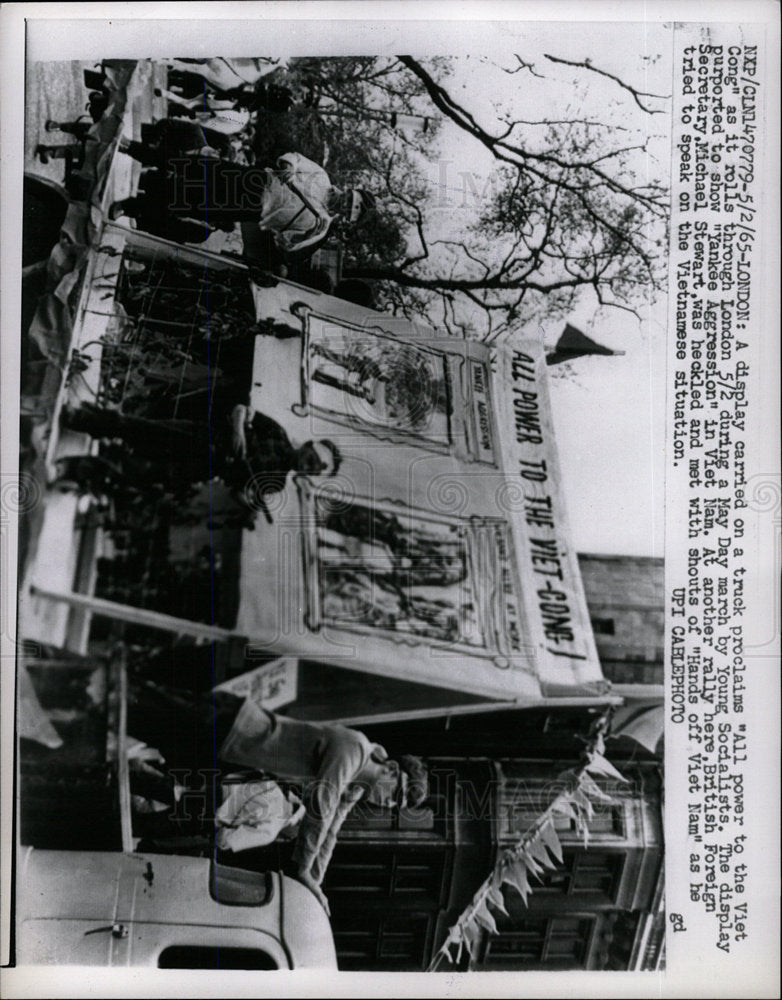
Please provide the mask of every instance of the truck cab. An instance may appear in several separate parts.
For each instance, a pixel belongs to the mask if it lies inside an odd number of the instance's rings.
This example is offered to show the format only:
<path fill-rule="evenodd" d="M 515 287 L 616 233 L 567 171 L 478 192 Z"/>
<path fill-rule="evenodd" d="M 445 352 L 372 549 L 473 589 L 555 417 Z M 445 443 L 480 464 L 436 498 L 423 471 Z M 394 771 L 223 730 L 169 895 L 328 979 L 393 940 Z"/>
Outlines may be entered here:
<path fill-rule="evenodd" d="M 22 847 L 17 870 L 22 887 L 17 927 L 17 963 L 36 964 L 263 970 L 337 967 L 333 937 L 327 916 L 308 888 L 279 872 L 253 872 L 225 866 L 205 858 L 140 853 L 59 851 Z"/>

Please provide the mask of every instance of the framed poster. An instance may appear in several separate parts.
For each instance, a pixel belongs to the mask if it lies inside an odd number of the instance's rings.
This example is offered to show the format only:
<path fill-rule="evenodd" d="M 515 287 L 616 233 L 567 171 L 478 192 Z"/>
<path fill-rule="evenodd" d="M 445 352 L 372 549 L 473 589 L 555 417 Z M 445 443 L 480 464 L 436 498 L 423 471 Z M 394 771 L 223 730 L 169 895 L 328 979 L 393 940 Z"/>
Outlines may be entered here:
<path fill-rule="evenodd" d="M 377 328 L 367 329 L 307 312 L 302 364 L 302 412 L 312 411 L 340 423 L 362 429 L 388 440 L 411 443 L 436 451 L 449 451 L 452 440 L 451 423 L 452 410 L 448 362 L 445 353 L 425 345 L 401 341 Z"/>
<path fill-rule="evenodd" d="M 462 652 L 490 656 L 501 662 L 505 655 L 523 651 L 520 607 L 509 526 L 500 519 L 485 517 L 445 517 L 390 501 L 373 502 L 357 497 L 346 503 L 333 503 L 327 495 L 314 493 L 304 480 L 298 483 L 306 529 L 302 531 L 308 626 L 315 629 L 327 626 L 388 638 L 401 643 L 442 645 Z"/>

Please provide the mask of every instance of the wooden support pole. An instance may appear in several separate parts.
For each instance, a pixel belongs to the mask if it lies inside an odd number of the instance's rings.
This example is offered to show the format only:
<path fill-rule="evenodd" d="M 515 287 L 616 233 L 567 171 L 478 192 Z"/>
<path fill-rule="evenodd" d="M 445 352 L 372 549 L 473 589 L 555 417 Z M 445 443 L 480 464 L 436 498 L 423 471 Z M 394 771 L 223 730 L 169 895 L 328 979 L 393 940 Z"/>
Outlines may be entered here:
<path fill-rule="evenodd" d="M 347 726 L 415 721 L 437 718 L 509 711 L 530 708 L 585 707 L 603 707 L 622 704 L 623 698 L 612 695 L 605 696 L 553 697 L 528 698 L 521 700 L 514 700 L 434 707 L 373 714 L 369 713 L 360 716 L 340 717 L 323 721 L 327 721 Z"/>
<path fill-rule="evenodd" d="M 199 638 L 224 641 L 237 637 L 236 633 L 228 629 L 180 618 L 148 609 L 144 609 L 84 594 L 47 590 L 31 584 L 30 591 L 31 596 L 65 603 L 73 607 L 113 619 Z"/>
<path fill-rule="evenodd" d="M 126 656 L 123 648 L 116 657 L 118 711 L 117 716 L 117 738 L 116 742 L 117 760 L 117 773 L 122 851 L 128 853 L 133 851 L 133 845 L 130 780 L 128 754 L 127 721 L 128 688 Z"/>

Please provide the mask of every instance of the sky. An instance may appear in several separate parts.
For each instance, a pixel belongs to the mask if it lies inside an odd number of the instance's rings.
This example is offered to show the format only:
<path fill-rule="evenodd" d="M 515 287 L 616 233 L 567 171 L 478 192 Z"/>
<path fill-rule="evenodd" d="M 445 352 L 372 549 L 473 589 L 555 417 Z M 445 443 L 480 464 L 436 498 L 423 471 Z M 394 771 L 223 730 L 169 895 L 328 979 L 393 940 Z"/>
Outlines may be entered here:
<path fill-rule="evenodd" d="M 640 320 L 626 311 L 600 307 L 588 293 L 567 320 L 606 347 L 626 353 L 617 357 L 582 357 L 571 363 L 567 373 L 556 367 L 550 369 L 552 406 L 572 535 L 578 552 L 661 556 L 663 552 L 666 297 L 640 304 Z M 664 26 L 639 23 L 620 27 L 607 23 L 586 36 L 582 25 L 535 25 L 534 37 L 521 43 L 515 32 L 492 52 L 492 62 L 477 56 L 457 60 L 448 90 L 487 127 L 497 119 L 493 105 L 504 105 L 518 117 L 536 119 L 595 109 L 620 124 L 646 122 L 660 137 L 649 144 L 650 156 L 639 155 L 636 172 L 668 172 L 667 114 L 645 116 L 636 109 L 632 97 L 613 82 L 586 72 L 578 75 L 583 86 L 573 87 L 578 70 L 553 66 L 542 58 L 545 52 L 576 61 L 591 59 L 593 65 L 623 78 L 638 89 L 664 95 L 671 93 L 671 32 Z M 441 161 L 431 165 L 432 181 L 459 201 L 460 171 L 472 171 L 478 192 L 490 182 L 494 164 L 489 153 L 456 126 L 446 122 L 441 134 Z M 491 64 L 511 66 L 516 51 L 547 75 L 544 82 L 524 73 L 510 76 Z M 552 346 L 564 328 L 564 321 L 558 320 L 529 331 Z M 667 109 L 667 101 L 656 101 L 653 106 Z"/>

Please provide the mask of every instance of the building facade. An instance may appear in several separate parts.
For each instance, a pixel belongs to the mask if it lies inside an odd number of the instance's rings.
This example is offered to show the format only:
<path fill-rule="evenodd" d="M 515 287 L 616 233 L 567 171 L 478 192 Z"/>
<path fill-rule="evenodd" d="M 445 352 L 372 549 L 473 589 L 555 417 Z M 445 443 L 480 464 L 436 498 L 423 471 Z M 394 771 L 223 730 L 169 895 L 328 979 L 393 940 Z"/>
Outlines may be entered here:
<path fill-rule="evenodd" d="M 343 829 L 323 886 L 329 899 L 340 969 L 424 971 L 503 849 L 512 845 L 556 795 L 557 775 L 568 765 L 520 758 L 430 758 L 429 764 L 434 793 L 426 809 L 384 817 L 379 810 L 352 817 Z M 588 847 L 566 818 L 557 822 L 564 862 L 534 885 L 526 904 L 510 886 L 502 891 L 508 915 L 496 914 L 498 935 L 484 932 L 471 959 L 463 953 L 458 970 L 510 971 L 649 968 L 659 956 L 647 953 L 651 924 L 660 924 L 663 860 L 660 774 L 654 765 L 629 768 L 627 785 L 610 787 L 613 804 L 595 815 L 590 825 Z"/>
<path fill-rule="evenodd" d="M 664 672 L 664 562 L 663 558 L 616 555 L 579 554 L 579 564 L 595 640 L 604 676 L 611 682 L 616 691 L 629 697 L 662 697 Z"/>

